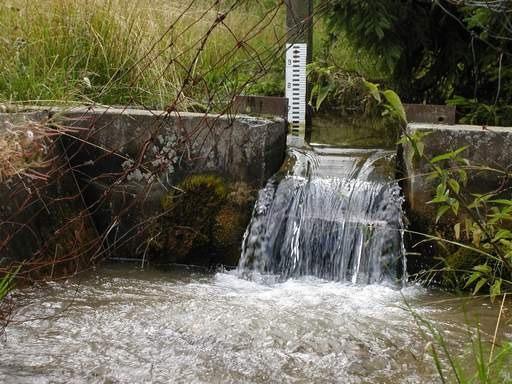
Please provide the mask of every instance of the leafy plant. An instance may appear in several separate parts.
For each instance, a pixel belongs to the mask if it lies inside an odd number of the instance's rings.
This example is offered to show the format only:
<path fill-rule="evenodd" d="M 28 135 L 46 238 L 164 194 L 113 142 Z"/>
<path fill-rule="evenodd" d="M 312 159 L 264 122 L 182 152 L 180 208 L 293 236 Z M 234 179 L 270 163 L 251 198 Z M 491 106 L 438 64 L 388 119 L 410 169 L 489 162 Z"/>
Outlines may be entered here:
<path fill-rule="evenodd" d="M 364 84 L 364 80 L 359 74 L 354 74 L 322 61 L 317 61 L 308 65 L 307 70 L 308 79 L 312 86 L 309 99 L 309 103 L 316 111 L 323 110 L 334 110 L 341 111 L 347 114 L 363 114 L 367 112 L 368 108 L 368 92 Z"/>
<path fill-rule="evenodd" d="M 494 173 L 506 179 L 510 176 L 507 171 L 472 164 L 464 155 L 468 148 L 467 146 L 430 158 L 424 152 L 423 140 L 426 134 L 419 135 L 407 135 L 402 139 L 402 143 L 409 143 L 412 147 L 415 155 L 425 160 L 430 171 L 427 178 L 436 185 L 434 195 L 429 204 L 436 207 L 436 224 L 446 216 L 450 216 L 449 220 L 443 220 L 451 226 L 454 240 L 437 238 L 434 239 L 455 246 L 447 249 L 449 256 L 444 259 L 446 264 L 444 272 L 457 275 L 462 274 L 462 280 L 455 276 L 456 284 L 465 289 L 471 288 L 474 295 L 486 287 L 492 299 L 512 288 L 512 199 L 501 196 L 506 189 L 502 187 L 485 193 L 471 193 L 467 191 L 468 183 L 474 172 Z M 455 266 L 451 261 L 456 261 Z"/>
<path fill-rule="evenodd" d="M 335 88 L 336 83 L 334 74 L 335 66 L 325 66 L 317 62 L 313 62 L 307 66 L 307 75 L 312 84 L 309 103 L 318 111 L 323 103 L 329 95 Z"/>
<path fill-rule="evenodd" d="M 477 99 L 473 98 L 469 99 L 461 96 L 456 96 L 446 101 L 448 105 L 456 106 L 463 116 L 460 120 L 461 123 L 470 124 L 481 124 L 485 123 L 489 125 L 501 126 L 509 124 L 512 120 L 512 106 L 506 100 L 496 104 L 488 104 L 481 102 Z"/>
<path fill-rule="evenodd" d="M 378 84 L 372 83 L 365 80 L 364 79 L 364 83 L 371 97 L 383 108 L 382 115 L 385 116 L 389 116 L 403 124 L 407 123 L 407 119 L 404 107 L 400 98 L 397 93 L 390 89 L 381 91 Z"/>
<path fill-rule="evenodd" d="M 440 0 L 430 1 L 412 1 L 388 0 L 373 2 L 362 0 L 331 0 L 322 2 L 326 11 L 333 43 L 340 37 L 346 37 L 355 48 L 367 51 L 386 64 L 391 74 L 389 86 L 397 90 L 406 102 L 441 104 L 449 100 L 474 100 L 460 109 L 467 119 L 479 124 L 491 124 L 498 120 L 504 125 L 512 124 L 512 115 L 508 107 L 512 98 L 512 30 L 510 26 L 510 1 L 504 0 L 497 2 L 471 2 Z"/>

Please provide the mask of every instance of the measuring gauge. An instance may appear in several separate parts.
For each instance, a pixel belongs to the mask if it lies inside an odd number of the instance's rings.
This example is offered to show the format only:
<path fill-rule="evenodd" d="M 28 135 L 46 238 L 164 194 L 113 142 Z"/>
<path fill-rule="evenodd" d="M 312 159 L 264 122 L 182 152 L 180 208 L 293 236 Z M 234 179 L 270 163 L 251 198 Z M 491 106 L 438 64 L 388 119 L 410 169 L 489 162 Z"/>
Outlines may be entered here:
<path fill-rule="evenodd" d="M 286 90 L 285 94 L 288 99 L 288 121 L 290 125 L 292 134 L 296 136 L 305 137 L 306 115 L 306 75 L 307 53 L 307 44 L 303 43 L 297 43 L 295 44 L 287 44 L 286 49 Z"/>

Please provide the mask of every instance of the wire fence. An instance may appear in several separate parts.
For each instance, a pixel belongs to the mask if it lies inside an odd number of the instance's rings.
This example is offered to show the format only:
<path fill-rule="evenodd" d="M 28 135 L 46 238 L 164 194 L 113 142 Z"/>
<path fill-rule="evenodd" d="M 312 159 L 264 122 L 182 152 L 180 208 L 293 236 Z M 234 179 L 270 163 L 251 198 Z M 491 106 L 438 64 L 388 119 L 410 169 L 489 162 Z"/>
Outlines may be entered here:
<path fill-rule="evenodd" d="M 159 35 L 147 37 L 127 15 L 120 29 L 131 36 L 118 35 L 117 39 L 125 38 L 122 52 L 101 34 L 104 27 L 107 35 L 116 33 L 102 22 L 94 27 L 94 17 L 90 19 L 89 32 L 96 34 L 93 45 L 83 44 L 94 52 L 86 57 L 90 65 L 102 54 L 118 53 L 127 57 L 100 82 L 101 76 L 90 69 L 76 73 L 80 95 L 48 113 L 44 105 L 63 101 L 43 98 L 14 100 L 19 112 L 39 103 L 34 112 L 3 114 L 3 128 L 0 134 L 0 276 L 19 268 L 16 279 L 20 285 L 49 280 L 66 279 L 92 267 L 100 261 L 113 257 L 128 257 L 146 262 L 157 245 L 161 254 L 170 243 L 162 244 L 162 219 L 181 215 L 176 201 L 185 193 L 178 183 L 184 178 L 180 169 L 193 169 L 195 164 L 206 161 L 215 155 L 207 145 L 208 136 L 226 134 L 236 122 L 237 111 L 233 102 L 238 95 L 251 92 L 271 75 L 284 78 L 284 58 L 287 41 L 290 37 L 285 27 L 286 5 L 284 1 L 249 1 L 191 0 L 185 5 L 176 2 L 166 9 L 169 22 Z M 175 243 L 175 251 L 192 238 L 202 237 L 201 228 L 179 222 L 166 230 L 176 231 L 175 240 L 181 238 L 183 244 Z M 101 103 L 111 94 L 122 90 L 127 94 L 115 112 L 127 128 L 116 128 L 108 118 L 114 109 Z M 63 8 L 68 15 L 84 12 L 87 7 L 97 7 L 100 13 L 113 6 L 127 6 L 130 2 L 97 0 L 74 9 Z M 16 38 L 16 47 L 11 60 L 21 61 L 32 43 L 29 38 Z M 141 97 L 141 85 L 147 76 L 159 95 L 146 105 L 147 98 Z M 135 106 L 152 123 L 140 130 L 129 106 Z M 0 314 L 4 327 L 10 320 L 12 300 L 3 300 Z M 146 212 L 150 201 L 155 201 L 155 190 L 160 211 Z M 196 112 L 191 123 L 185 123 L 184 111 Z M 74 47 L 73 55 L 87 54 Z M 77 25 L 62 24 L 70 30 Z M 315 14 L 323 12 L 320 6 Z"/>
<path fill-rule="evenodd" d="M 156 2 L 150 7 L 144 1 L 95 0 L 90 2 L 56 2 L 55 8 L 36 19 L 14 1 L 3 4 L 4 10 L 31 22 L 18 28 L 14 24 L 12 41 L 0 47 L 0 54 L 11 57 L 3 76 L 13 76 L 13 83 L 44 77 L 43 86 L 30 93 L 17 92 L 17 106 L 62 103 L 62 99 L 48 97 L 44 86 L 55 74 L 52 70 L 65 54 L 69 73 L 73 73 L 73 98 L 50 116 L 40 108 L 30 115 L 33 121 L 6 117 L 0 140 L 0 276 L 19 267 L 18 279 L 21 284 L 50 279 L 66 279 L 109 257 L 130 254 L 136 259 L 147 260 L 156 245 L 165 248 L 168 244 L 160 244 L 162 218 L 180 214 L 176 204 L 162 204 L 161 212 L 143 212 L 156 191 L 177 201 L 183 192 L 179 186 L 179 177 L 169 176 L 170 172 L 189 167 L 195 162 L 208 160 L 214 154 L 203 151 L 208 135 L 220 135 L 236 123 L 237 110 L 233 102 L 237 96 L 258 91 L 270 94 L 283 92 L 285 43 L 293 38 L 285 28 L 286 2 L 261 0 L 190 0 L 185 4 L 178 2 Z M 137 106 L 151 116 L 154 123 L 142 130 L 133 129 L 131 133 L 98 122 L 112 111 L 110 107 L 100 108 L 112 101 L 123 100 L 118 107 L 126 116 L 125 123 L 131 127 L 130 106 Z M 489 8 L 504 15 L 503 26 L 512 32 L 510 0 L 496 1 L 449 1 L 456 5 Z M 194 123 L 185 130 L 180 123 L 183 111 L 197 112 Z M 199 229 L 178 224 L 173 227 L 179 235 L 188 232 L 200 238 Z M 323 2 L 315 8 L 312 18 L 317 21 L 329 7 L 329 2 Z M 0 317 L 8 321 L 11 304 L 0 309 Z M 91 9 L 97 9 L 83 24 L 78 18 Z M 59 39 L 66 42 L 61 51 L 54 55 Z M 47 42 L 35 40 L 36 32 L 48 37 Z M 89 109 L 74 109 L 68 105 L 72 101 Z M 68 41 L 81 34 L 85 37 L 73 45 Z M 20 65 L 24 66 L 23 78 L 15 77 Z M 58 27 L 39 28 L 45 20 Z M 116 142 L 112 132 L 127 135 Z M 144 213 L 134 220 L 134 211 Z M 88 66 L 76 69 L 81 62 L 86 62 Z M 1 28 L 17 18 L 10 17 Z M 29 37 L 16 35 L 21 30 Z M 112 19 L 118 13 L 124 17 Z M 147 30 L 158 31 L 148 35 Z"/>

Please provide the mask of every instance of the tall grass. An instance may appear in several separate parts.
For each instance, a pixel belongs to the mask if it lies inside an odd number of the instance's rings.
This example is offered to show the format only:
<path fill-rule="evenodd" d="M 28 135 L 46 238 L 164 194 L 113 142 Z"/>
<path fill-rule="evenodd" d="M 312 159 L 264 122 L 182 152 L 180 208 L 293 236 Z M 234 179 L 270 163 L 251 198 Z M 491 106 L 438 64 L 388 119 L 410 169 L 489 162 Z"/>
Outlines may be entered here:
<path fill-rule="evenodd" d="M 8 273 L 4 275 L 4 276 L 0 278 L 0 301 L 3 300 L 12 288 L 14 278 L 17 272 L 18 271 L 12 273 Z"/>
<path fill-rule="evenodd" d="M 275 9 L 275 2 L 239 1 L 235 2 L 208 0 L 153 0 L 4 0 L 0 5 L 0 100 L 16 102 L 92 102 L 105 104 L 140 105 L 164 108 L 170 101 L 178 100 L 178 108 L 185 109 L 223 97 L 241 84 L 270 93 L 283 85 L 274 80 L 282 68 L 282 63 L 274 57 L 271 63 L 261 63 L 262 58 L 281 44 L 284 33 L 284 11 Z M 268 74 L 272 81 L 267 81 L 266 89 L 260 89 L 266 78 L 256 78 L 255 73 Z M 221 12 L 226 12 L 226 18 L 209 32 Z M 256 81 L 247 81 L 254 76 Z M 201 45 L 207 35 L 206 44 Z"/>
<path fill-rule="evenodd" d="M 465 321 L 466 336 L 464 348 L 454 348 L 449 342 L 446 333 L 417 312 L 406 302 L 407 309 L 414 318 L 427 343 L 425 350 L 431 357 L 437 373 L 440 383 L 445 384 L 449 383 L 466 384 L 499 384 L 512 383 L 512 342 L 506 338 L 501 329 L 506 321 L 505 316 L 508 295 L 504 294 L 502 298 L 500 309 L 496 319 L 495 331 L 492 337 L 481 330 L 479 322 L 475 323 L 466 316 Z"/>
<path fill-rule="evenodd" d="M 9 318 L 11 314 L 13 309 L 12 302 L 8 297 L 9 292 L 13 289 L 14 285 L 14 280 L 16 275 L 19 271 L 20 267 L 18 267 L 11 271 L 6 273 L 0 277 L 0 335 L 2 335 L 9 321 Z"/>

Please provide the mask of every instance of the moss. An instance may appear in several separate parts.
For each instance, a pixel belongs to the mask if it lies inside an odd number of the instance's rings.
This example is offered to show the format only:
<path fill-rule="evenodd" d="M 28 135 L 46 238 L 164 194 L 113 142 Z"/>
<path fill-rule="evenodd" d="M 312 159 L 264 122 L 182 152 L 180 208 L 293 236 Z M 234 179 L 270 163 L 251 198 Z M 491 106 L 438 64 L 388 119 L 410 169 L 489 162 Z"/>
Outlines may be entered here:
<path fill-rule="evenodd" d="M 177 187 L 167 194 L 162 197 L 161 202 L 162 209 L 168 211 L 177 208 L 189 208 L 193 211 L 196 209 L 200 210 L 203 209 L 213 208 L 225 200 L 227 196 L 227 190 L 226 183 L 218 176 L 206 174 L 197 174 L 185 178 Z"/>
<path fill-rule="evenodd" d="M 161 198 L 161 206 L 165 213 L 158 222 L 160 236 L 156 243 L 160 258 L 168 262 L 185 262 L 194 254 L 201 254 L 210 246 L 215 218 L 227 198 L 227 187 L 225 182 L 218 176 L 207 174 L 198 174 L 187 177 L 175 189 Z"/>
<path fill-rule="evenodd" d="M 214 263 L 232 265 L 236 265 L 239 257 L 242 238 L 249 220 L 256 192 L 252 187 L 244 183 L 229 183 L 217 176 L 209 174 L 198 174 L 187 177 L 176 188 L 161 199 L 161 206 L 164 213 L 150 232 L 159 234 L 158 238 L 154 243 L 152 250 L 156 252 L 160 261 L 201 264 L 209 264 Z"/>
<path fill-rule="evenodd" d="M 222 199 L 226 197 L 227 193 L 226 185 L 224 181 L 219 177 L 214 175 L 194 175 L 186 178 L 179 186 L 183 191 L 188 192 L 201 192 L 206 191 L 211 192 L 211 196 Z"/>
<path fill-rule="evenodd" d="M 215 223 L 213 231 L 213 245 L 219 251 L 222 256 L 223 264 L 232 265 L 236 265 L 240 256 L 241 241 L 243 237 L 247 223 L 246 216 L 243 211 L 237 210 L 228 206 L 220 210 L 215 219 Z"/>

